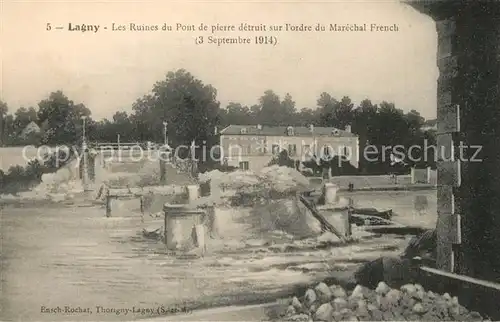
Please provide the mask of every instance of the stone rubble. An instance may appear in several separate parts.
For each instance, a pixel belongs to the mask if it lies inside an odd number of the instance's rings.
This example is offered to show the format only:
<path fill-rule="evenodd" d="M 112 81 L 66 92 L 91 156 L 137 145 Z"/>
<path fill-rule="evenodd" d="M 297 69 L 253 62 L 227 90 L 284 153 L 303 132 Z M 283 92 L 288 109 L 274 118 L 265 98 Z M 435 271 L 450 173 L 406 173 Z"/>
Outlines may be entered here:
<path fill-rule="evenodd" d="M 300 191 L 309 185 L 309 180 L 295 169 L 282 166 L 273 165 L 273 166 L 266 167 L 259 172 L 237 170 L 233 172 L 225 173 L 216 170 L 200 174 L 199 181 L 203 183 L 207 182 L 211 182 L 211 186 L 217 187 L 217 191 L 210 192 L 218 197 L 239 196 L 244 196 L 251 199 L 266 199 L 272 197 L 273 192 L 282 199 L 284 194 L 290 194 Z"/>
<path fill-rule="evenodd" d="M 303 297 L 293 297 L 281 320 L 290 321 L 323 321 L 327 322 L 340 321 L 386 321 L 390 320 L 399 321 L 487 321 L 477 312 L 471 312 L 459 304 L 458 297 L 452 297 L 447 293 L 442 295 L 436 294 L 431 291 L 426 292 L 422 286 L 417 284 L 405 284 L 399 290 L 390 288 L 385 282 L 380 282 L 375 290 L 359 285 L 352 291 L 348 292 L 338 285 L 327 285 L 321 282 L 313 288 L 308 288 Z"/>

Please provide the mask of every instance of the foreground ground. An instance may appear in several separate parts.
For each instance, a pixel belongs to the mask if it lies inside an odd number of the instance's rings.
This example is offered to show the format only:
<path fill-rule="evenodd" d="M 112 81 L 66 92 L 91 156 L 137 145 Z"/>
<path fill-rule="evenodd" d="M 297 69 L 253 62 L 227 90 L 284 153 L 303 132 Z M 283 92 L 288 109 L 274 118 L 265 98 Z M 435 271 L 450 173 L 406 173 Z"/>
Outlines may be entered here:
<path fill-rule="evenodd" d="M 1 261 L 2 291 L 0 319 L 4 321 L 21 320 L 43 320 L 47 321 L 66 320 L 126 320 L 157 317 L 171 310 L 188 309 L 235 304 L 266 302 L 292 293 L 299 286 L 311 283 L 333 274 L 347 274 L 361 262 L 373 259 L 381 255 L 398 253 L 406 243 L 406 239 L 386 236 L 367 239 L 354 246 L 329 247 L 318 249 L 314 243 L 298 242 L 278 232 L 256 235 L 232 217 L 223 223 L 223 237 L 203 259 L 178 258 L 167 253 L 160 242 L 144 239 L 139 233 L 144 226 L 138 214 L 138 203 L 130 202 L 117 205 L 114 218 L 104 218 L 104 209 L 97 207 L 78 207 L 74 206 L 6 208 L 2 209 L 1 224 L 2 248 Z M 405 223 L 432 227 L 435 223 L 435 191 L 424 192 L 372 193 L 356 193 L 349 195 L 357 205 L 382 209 L 392 208 L 397 212 L 396 220 Z M 414 200 L 417 195 L 425 195 L 429 202 L 426 211 L 415 212 Z M 65 307 L 88 309 L 91 313 L 65 314 Z M 109 309 L 130 309 L 127 315 L 110 311 L 98 313 L 97 306 Z M 51 308 L 62 307 L 62 313 L 42 313 L 42 307 Z"/>

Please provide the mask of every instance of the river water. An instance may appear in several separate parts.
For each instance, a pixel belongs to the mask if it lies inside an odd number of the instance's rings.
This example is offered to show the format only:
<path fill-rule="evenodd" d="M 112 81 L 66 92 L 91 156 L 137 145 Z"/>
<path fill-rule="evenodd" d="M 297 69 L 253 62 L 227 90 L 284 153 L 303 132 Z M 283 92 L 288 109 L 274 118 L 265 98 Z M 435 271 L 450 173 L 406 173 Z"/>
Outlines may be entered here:
<path fill-rule="evenodd" d="M 144 224 L 139 216 L 137 202 L 131 201 L 119 205 L 112 218 L 106 218 L 104 209 L 97 206 L 82 207 L 57 205 L 49 206 L 32 205 L 21 207 L 8 207 L 1 209 L 1 278 L 0 321 L 60 321 L 76 320 L 80 321 L 129 320 L 157 317 L 174 310 L 190 310 L 194 308 L 235 304 L 265 302 L 292 292 L 298 286 L 320 280 L 326 276 L 350 270 L 361 261 L 369 260 L 385 254 L 396 254 L 406 245 L 406 240 L 387 237 L 368 238 L 355 245 L 319 248 L 303 243 L 301 247 L 276 247 L 294 244 L 284 236 L 249 236 L 244 227 L 229 221 L 223 224 L 232 234 L 219 241 L 219 245 L 202 258 L 182 258 L 166 253 L 161 241 L 145 239 L 141 233 Z M 401 220 L 411 222 L 420 220 L 430 227 L 435 219 L 431 215 L 435 206 L 435 192 L 424 192 L 430 199 L 428 213 L 419 218 L 411 211 L 413 199 L 422 193 L 387 193 L 351 194 L 356 204 L 368 207 L 386 208 L 392 205 Z M 257 241 L 248 243 L 251 237 Z"/>

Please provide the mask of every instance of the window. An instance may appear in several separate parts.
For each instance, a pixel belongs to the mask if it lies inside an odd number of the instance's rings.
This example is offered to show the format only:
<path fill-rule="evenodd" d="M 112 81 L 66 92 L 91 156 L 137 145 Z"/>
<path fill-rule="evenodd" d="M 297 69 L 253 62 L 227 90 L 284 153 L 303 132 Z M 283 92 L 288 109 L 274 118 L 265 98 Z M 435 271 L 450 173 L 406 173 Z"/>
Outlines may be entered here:
<path fill-rule="evenodd" d="M 255 142 L 254 151 L 259 154 L 265 153 L 266 150 L 265 141 L 258 138 L 256 138 L 257 141 Z"/>
<path fill-rule="evenodd" d="M 289 156 L 293 156 L 296 155 L 297 149 L 295 144 L 289 144 L 288 147 L 288 152 Z"/>
<path fill-rule="evenodd" d="M 239 162 L 239 166 L 240 170 L 249 170 L 249 162 L 247 161 L 241 161 L 243 162 Z"/>
<path fill-rule="evenodd" d="M 293 127 L 289 126 L 288 128 L 287 126 L 287 134 L 288 136 L 292 136 L 294 135 L 294 131 Z"/>
<path fill-rule="evenodd" d="M 324 146 L 323 150 L 323 154 L 326 156 L 330 156 L 331 154 L 331 150 L 328 146 Z"/>
<path fill-rule="evenodd" d="M 230 144 L 228 148 L 228 155 L 231 156 L 238 156 L 243 154 L 244 153 L 243 146 L 242 146 L 238 144 Z"/>
<path fill-rule="evenodd" d="M 272 154 L 278 154 L 280 151 L 280 146 L 277 144 L 273 144 L 272 147 Z"/>
<path fill-rule="evenodd" d="M 247 148 L 247 154 L 251 155 L 250 154 L 252 153 L 252 149 L 251 145 L 248 145 Z"/>

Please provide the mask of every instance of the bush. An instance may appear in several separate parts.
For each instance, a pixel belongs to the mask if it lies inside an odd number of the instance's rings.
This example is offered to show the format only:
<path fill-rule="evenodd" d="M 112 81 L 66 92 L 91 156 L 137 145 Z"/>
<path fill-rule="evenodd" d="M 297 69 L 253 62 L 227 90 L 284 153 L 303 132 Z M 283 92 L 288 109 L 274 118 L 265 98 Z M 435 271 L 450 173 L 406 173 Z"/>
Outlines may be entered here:
<path fill-rule="evenodd" d="M 332 176 L 353 175 L 359 175 L 359 170 L 355 167 L 346 159 L 342 159 L 338 156 L 333 156 L 330 160 L 326 160 L 320 159 L 319 165 L 314 158 L 310 160 L 302 162 L 302 165 L 306 168 L 310 170 L 306 171 L 302 171 L 305 176 L 322 176 L 323 172 L 323 169 L 331 168 Z"/>
<path fill-rule="evenodd" d="M 273 158 L 268 164 L 268 166 L 270 166 L 275 165 L 288 167 L 297 169 L 299 164 L 301 163 L 297 159 L 297 161 L 290 158 L 287 150 L 282 150 L 279 154 L 277 158 Z"/>
<path fill-rule="evenodd" d="M 5 144 L 8 146 L 25 146 L 30 145 L 39 146 L 41 143 L 42 134 L 40 133 L 31 133 L 26 136 L 22 137 L 23 136 L 14 135 L 8 136 L 5 140 Z"/>

